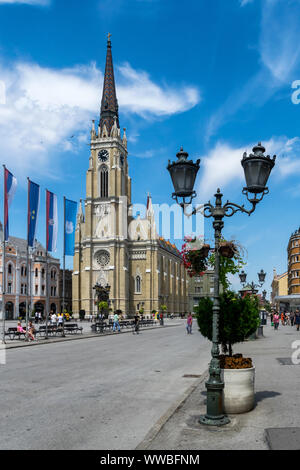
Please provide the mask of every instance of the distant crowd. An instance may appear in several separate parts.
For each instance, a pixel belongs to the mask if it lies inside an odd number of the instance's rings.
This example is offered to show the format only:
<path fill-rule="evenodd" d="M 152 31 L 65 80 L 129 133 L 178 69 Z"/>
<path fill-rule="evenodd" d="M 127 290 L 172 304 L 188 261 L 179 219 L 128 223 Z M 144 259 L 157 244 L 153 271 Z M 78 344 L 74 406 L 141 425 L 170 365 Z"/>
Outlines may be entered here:
<path fill-rule="evenodd" d="M 283 326 L 289 325 L 293 327 L 294 325 L 297 327 L 297 331 L 299 331 L 300 327 L 300 311 L 296 310 L 295 312 L 280 312 L 282 313 L 276 312 L 277 311 L 271 313 L 271 325 L 274 326 L 274 329 L 277 330 L 280 324 Z"/>

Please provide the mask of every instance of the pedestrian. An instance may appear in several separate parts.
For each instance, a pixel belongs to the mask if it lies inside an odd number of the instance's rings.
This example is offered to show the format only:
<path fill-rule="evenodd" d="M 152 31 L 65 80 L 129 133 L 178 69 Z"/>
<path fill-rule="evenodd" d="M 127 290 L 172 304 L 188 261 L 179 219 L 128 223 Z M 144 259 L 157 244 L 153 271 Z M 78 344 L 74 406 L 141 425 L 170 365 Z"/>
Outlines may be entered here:
<path fill-rule="evenodd" d="M 117 313 L 115 313 L 113 319 L 114 319 L 113 326 L 113 331 L 117 330 L 116 329 L 116 327 L 118 328 L 118 332 L 120 332 L 120 330 L 119 317 Z"/>
<path fill-rule="evenodd" d="M 59 315 L 58 313 L 58 326 L 62 326 L 63 322 L 63 314 L 61 314 Z"/>
<path fill-rule="evenodd" d="M 279 314 L 276 312 L 274 315 L 273 319 L 274 325 L 274 329 L 277 330 L 278 330 L 279 323 L 280 319 Z"/>
<path fill-rule="evenodd" d="M 29 322 L 28 331 L 28 337 L 33 341 L 35 340 L 36 330 L 31 321 Z"/>
<path fill-rule="evenodd" d="M 137 312 L 134 318 L 134 327 L 133 334 L 135 333 L 139 334 L 140 318 L 139 314 L 137 313 L 139 312 Z"/>
<path fill-rule="evenodd" d="M 186 327 L 187 331 L 188 334 L 192 334 L 192 326 L 193 318 L 191 312 L 188 314 Z"/>
<path fill-rule="evenodd" d="M 53 312 L 51 316 L 51 324 L 54 326 L 56 326 L 57 322 L 57 318 L 55 313 Z"/>
<path fill-rule="evenodd" d="M 295 314 L 296 313 L 292 312 L 290 314 L 290 325 L 293 327 L 294 326 Z"/>
<path fill-rule="evenodd" d="M 39 320 L 38 312 L 35 312 L 35 323 L 38 324 Z"/>
<path fill-rule="evenodd" d="M 295 315 L 295 324 L 297 327 L 297 331 L 299 331 L 300 323 L 300 314 L 299 310 L 296 310 Z"/>

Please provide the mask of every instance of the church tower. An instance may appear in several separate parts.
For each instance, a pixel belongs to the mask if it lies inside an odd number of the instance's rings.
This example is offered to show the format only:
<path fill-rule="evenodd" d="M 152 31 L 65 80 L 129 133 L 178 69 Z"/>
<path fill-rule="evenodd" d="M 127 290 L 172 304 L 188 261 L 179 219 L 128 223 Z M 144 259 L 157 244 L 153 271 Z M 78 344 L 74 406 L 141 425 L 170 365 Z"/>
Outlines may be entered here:
<path fill-rule="evenodd" d="M 91 151 L 88 170 L 86 176 L 86 198 L 84 204 L 84 214 L 81 206 L 77 222 L 73 282 L 73 311 L 78 312 L 81 308 L 90 313 L 96 311 L 94 286 L 98 284 L 111 286 L 110 297 L 113 309 L 127 310 L 128 274 L 128 210 L 131 205 L 131 180 L 128 174 L 127 149 L 127 141 L 125 128 L 121 137 L 112 55 L 110 34 L 107 43 L 107 52 L 99 123 L 96 130 L 94 120 L 91 131 Z"/>
<path fill-rule="evenodd" d="M 86 198 L 81 202 L 77 218 L 72 286 L 73 313 L 77 316 L 82 308 L 88 315 L 97 313 L 95 285 L 110 286 L 111 310 L 121 310 L 123 314 L 133 316 L 138 310 L 150 318 L 154 309 L 158 311 L 163 304 L 167 304 L 168 312 L 178 313 L 187 311 L 187 301 L 186 294 L 187 282 L 180 253 L 175 246 L 159 237 L 156 231 L 155 216 L 152 200 L 149 194 L 144 217 L 132 218 L 131 181 L 128 172 L 127 138 L 125 128 L 121 136 L 110 36 L 108 35 L 106 61 L 99 122 L 97 129 L 93 120 L 91 132 L 89 167 L 86 174 Z"/>

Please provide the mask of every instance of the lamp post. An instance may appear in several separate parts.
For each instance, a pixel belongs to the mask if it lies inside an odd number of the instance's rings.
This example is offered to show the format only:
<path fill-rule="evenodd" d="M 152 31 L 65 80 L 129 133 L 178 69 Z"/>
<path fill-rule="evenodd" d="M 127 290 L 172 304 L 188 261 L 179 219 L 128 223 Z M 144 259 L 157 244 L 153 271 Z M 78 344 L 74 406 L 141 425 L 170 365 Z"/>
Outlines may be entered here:
<path fill-rule="evenodd" d="M 259 288 L 261 288 L 265 281 L 266 273 L 265 273 L 262 268 L 261 270 L 258 274 L 258 276 L 259 284 L 255 284 L 252 280 L 252 283 L 247 286 L 248 287 L 249 286 L 252 293 L 252 294 L 256 294 L 257 293 Z M 246 281 L 247 275 L 244 271 L 241 271 L 240 275 L 239 273 L 240 280 L 243 285 L 245 285 Z M 263 291 L 263 295 L 264 293 L 265 292 L 265 296 L 263 297 L 264 299 L 266 295 L 266 291 L 264 291 Z"/>
<path fill-rule="evenodd" d="M 246 186 L 242 192 L 247 198 L 251 205 L 249 211 L 244 207 L 228 201 L 222 205 L 222 195 L 219 188 L 215 195 L 215 206 L 210 201 L 199 208 L 194 209 L 189 216 L 201 211 L 206 218 L 213 218 L 213 223 L 215 242 L 214 289 L 212 336 L 212 348 L 211 353 L 212 357 L 209 369 L 209 378 L 206 383 L 207 393 L 207 410 L 206 415 L 200 417 L 199 422 L 206 425 L 220 426 L 230 423 L 229 418 L 223 413 L 223 394 L 224 384 L 221 378 L 221 373 L 219 357 L 219 320 L 220 306 L 219 283 L 220 258 L 219 249 L 222 231 L 224 224 L 223 217 L 230 217 L 239 211 L 251 215 L 255 210 L 257 205 L 269 191 L 266 185 L 271 171 L 274 166 L 276 157 L 264 156 L 265 149 L 260 143 L 253 148 L 253 154 L 244 153 L 241 163 L 243 167 L 246 181 Z M 196 177 L 200 167 L 200 159 L 195 162 L 188 160 L 188 153 L 181 149 L 177 156 L 177 161 L 173 162 L 169 161 L 167 168 L 170 174 L 175 191 L 172 196 L 185 212 L 186 205 L 191 204 L 192 200 L 196 195 L 194 188 Z"/>

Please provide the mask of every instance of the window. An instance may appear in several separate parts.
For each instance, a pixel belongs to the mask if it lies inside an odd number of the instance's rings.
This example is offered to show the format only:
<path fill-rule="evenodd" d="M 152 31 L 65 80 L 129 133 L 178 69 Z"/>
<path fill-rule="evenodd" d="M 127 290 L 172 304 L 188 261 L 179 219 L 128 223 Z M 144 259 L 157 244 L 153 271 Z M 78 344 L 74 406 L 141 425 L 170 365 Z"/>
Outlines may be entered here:
<path fill-rule="evenodd" d="M 43 280 L 45 276 L 45 269 L 42 269 L 41 275 L 42 277 Z"/>
<path fill-rule="evenodd" d="M 39 294 L 38 293 L 38 285 L 35 285 L 35 295 Z"/>
<path fill-rule="evenodd" d="M 202 287 L 195 287 L 195 293 L 198 294 L 202 293 Z"/>
<path fill-rule="evenodd" d="M 12 284 L 10 281 L 8 284 L 8 293 L 12 293 Z"/>
<path fill-rule="evenodd" d="M 35 271 L 35 277 L 38 277 L 38 268 L 36 268 Z"/>
<path fill-rule="evenodd" d="M 12 274 L 12 266 L 10 263 L 8 266 L 8 274 Z"/>
<path fill-rule="evenodd" d="M 21 294 L 24 294 L 24 286 L 25 285 L 21 284 Z"/>
<path fill-rule="evenodd" d="M 43 296 L 45 292 L 45 287 L 46 286 L 42 285 L 42 292 Z"/>
<path fill-rule="evenodd" d="M 140 293 L 141 291 L 141 278 L 140 276 L 136 276 L 136 293 Z"/>
<path fill-rule="evenodd" d="M 106 165 L 102 165 L 100 168 L 100 197 L 103 198 L 107 198 L 108 196 L 108 169 Z"/>
<path fill-rule="evenodd" d="M 24 276 L 24 268 L 22 265 L 21 270 L 21 276 Z"/>

